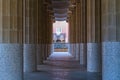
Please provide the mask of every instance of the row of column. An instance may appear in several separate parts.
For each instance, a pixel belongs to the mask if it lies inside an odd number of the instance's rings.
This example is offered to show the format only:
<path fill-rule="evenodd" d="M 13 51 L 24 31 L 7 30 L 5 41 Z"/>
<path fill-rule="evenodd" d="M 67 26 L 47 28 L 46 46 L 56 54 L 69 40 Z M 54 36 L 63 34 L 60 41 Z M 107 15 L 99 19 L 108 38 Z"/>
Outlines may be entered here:
<path fill-rule="evenodd" d="M 43 2 L 40 2 L 39 0 L 39 4 L 40 4 L 42 5 L 39 5 L 39 12 L 37 13 L 41 14 L 39 16 L 39 21 L 42 22 L 37 25 L 42 26 L 38 28 L 39 32 L 38 33 L 39 37 L 38 38 L 38 43 L 36 44 L 38 44 L 40 48 L 38 48 L 38 52 L 41 51 L 42 55 L 38 53 L 37 55 L 39 56 L 36 56 L 41 58 L 38 58 L 37 63 L 38 65 L 42 63 L 43 63 L 42 59 L 46 60 L 49 55 L 50 55 L 52 46 L 52 19 L 51 14 L 47 7 L 49 6 L 44 1 L 44 0 L 43 1 Z M 43 4 L 40 3 L 45 3 Z"/>
<path fill-rule="evenodd" d="M 87 2 L 78 0 L 72 0 L 71 3 L 72 5 L 73 3 L 72 7 L 70 7 L 71 12 L 72 12 L 69 17 L 69 22 L 70 26 L 69 28 L 69 32 L 70 38 L 69 36 L 70 46 L 70 52 L 78 62 L 79 60 L 81 65 L 86 65 L 86 59 L 87 61 L 86 56 L 86 36 L 85 38 L 86 34 L 86 28 L 85 24 L 86 25 L 85 21 L 86 23 L 85 6 L 86 6 L 85 3 Z M 85 26 L 85 27 L 81 27 L 81 26 Z"/>
<path fill-rule="evenodd" d="M 0 80 L 23 80 L 23 72 L 29 72 L 36 71 L 37 69 L 37 65 L 38 65 L 42 64 L 44 60 L 46 60 L 48 56 L 51 52 L 52 34 L 52 20 L 51 13 L 46 9 L 48 9 L 47 6 L 49 5 L 44 4 L 44 0 L 0 0 Z"/>
<path fill-rule="evenodd" d="M 72 13 L 69 17 L 69 21 L 70 27 L 69 26 L 70 44 L 71 44 L 70 48 L 70 53 L 72 53 L 75 58 L 75 59 L 79 57 L 80 64 L 85 65 L 86 65 L 87 69 L 87 71 L 92 72 L 101 72 L 102 74 L 102 80 L 119 80 L 120 78 L 120 72 L 118 67 L 120 66 L 120 60 L 119 62 L 120 53 L 119 55 L 120 47 L 120 38 L 119 34 L 120 30 L 119 25 L 119 18 L 120 20 L 119 13 L 120 9 L 119 8 L 120 1 L 118 0 L 78 0 L 71 0 L 71 2 L 74 2 L 73 5 L 75 4 L 76 5 L 72 8 L 73 10 L 69 9 L 73 12 Z M 79 47 L 76 45 L 77 44 L 79 44 Z M 73 43 L 75 43 L 75 47 L 73 44 Z M 78 56 L 75 56 L 76 55 Z"/>

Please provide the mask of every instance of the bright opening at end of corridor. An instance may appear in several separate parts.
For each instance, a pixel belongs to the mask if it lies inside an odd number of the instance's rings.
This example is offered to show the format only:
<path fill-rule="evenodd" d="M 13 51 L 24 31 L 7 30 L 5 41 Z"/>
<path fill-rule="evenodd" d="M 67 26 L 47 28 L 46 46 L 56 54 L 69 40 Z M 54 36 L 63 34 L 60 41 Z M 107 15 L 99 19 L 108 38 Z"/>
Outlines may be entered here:
<path fill-rule="evenodd" d="M 52 57 L 61 58 L 62 57 L 66 58 L 67 57 L 71 57 L 71 54 L 69 54 L 68 49 L 69 44 L 67 43 L 69 42 L 68 39 L 68 23 L 65 21 L 57 21 L 53 23 L 53 53 L 49 56 Z"/>
<path fill-rule="evenodd" d="M 67 52 L 68 50 L 68 23 L 65 21 L 55 21 L 57 22 L 53 23 L 53 42 L 54 48 L 54 52 Z"/>

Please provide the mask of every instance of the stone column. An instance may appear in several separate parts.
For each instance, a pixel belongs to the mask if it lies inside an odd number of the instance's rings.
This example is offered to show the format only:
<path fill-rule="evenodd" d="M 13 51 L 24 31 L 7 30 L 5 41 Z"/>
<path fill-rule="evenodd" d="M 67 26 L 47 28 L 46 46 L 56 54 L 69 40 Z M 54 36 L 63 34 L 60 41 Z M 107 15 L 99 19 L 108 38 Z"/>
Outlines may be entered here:
<path fill-rule="evenodd" d="M 87 49 L 86 42 L 87 36 L 86 38 L 87 34 L 86 36 L 87 31 L 86 26 L 86 0 L 81 0 L 80 4 L 81 2 L 80 6 L 81 4 L 80 9 L 81 7 L 80 11 L 81 9 L 80 13 L 81 12 L 80 14 L 81 18 L 81 22 L 80 22 L 81 24 L 80 27 L 81 25 L 80 30 L 80 64 L 82 65 L 86 65 L 87 61 L 86 57 L 87 59 Z"/>
<path fill-rule="evenodd" d="M 53 24 L 51 14 L 51 12 L 48 12 L 48 27 L 47 25 L 48 29 L 47 38 L 48 36 L 47 40 L 48 38 L 47 43 L 48 49 L 47 56 L 48 58 L 51 53 L 51 51 L 52 45 L 51 47 L 53 39 L 53 34 L 52 36 L 53 32 L 53 27 L 52 29 L 53 25 L 52 27 Z"/>
<path fill-rule="evenodd" d="M 80 34 L 79 36 L 80 30 L 80 0 L 76 0 L 76 23 L 75 21 L 76 25 L 76 60 L 80 60 L 80 49 L 79 51 L 80 47 L 79 42 L 80 44 L 79 40 Z"/>
<path fill-rule="evenodd" d="M 37 65 L 43 64 L 43 59 L 42 46 L 42 42 L 43 38 L 42 40 L 43 32 L 42 33 L 43 29 L 43 18 L 42 20 L 43 16 L 43 12 L 44 14 L 43 9 L 43 0 L 38 0 L 38 5 L 39 3 L 38 8 L 38 23 L 37 36 L 37 40 L 38 38 L 37 43 L 37 49 L 36 47 L 37 51 Z"/>
<path fill-rule="evenodd" d="M 51 45 L 52 49 L 51 47 L 51 53 L 55 52 L 54 51 L 54 44 Z"/>
<path fill-rule="evenodd" d="M 74 46 L 73 41 L 74 33 L 74 29 L 73 25 L 74 27 L 73 23 L 74 25 L 73 21 L 74 23 L 73 18 L 73 13 L 70 17 L 70 32 L 69 30 L 70 36 L 70 52 L 73 57 L 75 57 L 74 52 Z"/>
<path fill-rule="evenodd" d="M 87 0 L 87 71 L 92 72 L 101 72 L 101 42 L 100 44 L 101 38 L 100 40 L 101 36 L 100 33 L 101 29 L 100 22 L 100 1 L 98 0 Z"/>
<path fill-rule="evenodd" d="M 23 22 L 22 24 L 23 20 L 22 11 L 23 4 L 22 0 L 0 0 L 0 80 L 23 80 L 23 43 L 22 45 L 23 41 Z"/>
<path fill-rule="evenodd" d="M 54 52 L 54 48 L 53 39 L 53 19 L 51 14 L 50 16 L 50 27 L 51 27 L 49 31 L 50 31 L 49 34 L 51 34 L 50 37 L 49 41 L 50 47 L 50 55 Z"/>
<path fill-rule="evenodd" d="M 25 19 L 24 23 L 25 21 L 24 26 L 24 72 L 29 72 L 36 71 L 36 41 L 37 43 L 36 39 L 37 25 L 37 9 L 38 5 L 37 2 L 38 4 L 37 0 L 26 0 L 24 7 L 25 8 L 24 12 L 25 10 L 24 15 L 24 21 Z"/>
<path fill-rule="evenodd" d="M 47 4 L 42 5 L 44 6 L 43 9 L 44 13 L 43 14 L 43 22 L 44 20 L 43 25 L 43 30 L 42 28 L 43 32 L 43 38 L 42 36 L 43 42 L 42 47 L 43 53 L 42 51 L 43 55 L 43 60 L 46 60 L 47 58 L 46 53 L 47 55 L 46 51 L 46 47 L 47 37 L 46 39 L 47 35 L 47 31 L 46 33 L 47 29 L 47 23 L 46 25 L 47 21 L 47 17 L 48 19 L 47 14 L 47 7 L 46 9 Z"/>
<path fill-rule="evenodd" d="M 68 42 L 69 40 L 68 47 L 68 51 L 71 55 L 71 17 L 69 12 L 68 17 L 69 22 L 68 20 L 69 23 L 69 27 L 68 30 L 69 28 L 68 35 L 69 33 Z"/>
<path fill-rule="evenodd" d="M 73 37 L 73 54 L 76 61 L 76 51 L 77 53 L 76 46 L 77 48 L 76 44 L 77 45 L 76 41 L 77 43 L 76 39 L 77 40 L 76 36 L 77 37 L 76 33 L 77 35 L 76 28 L 77 30 L 76 19 L 76 7 L 77 6 L 73 7 L 73 27 L 72 25 L 73 29 L 73 35 L 72 33 Z M 75 5 L 77 3 L 74 2 L 73 4 Z"/>
<path fill-rule="evenodd" d="M 71 35 L 70 37 L 71 33 L 71 16 L 69 14 L 69 52 L 71 55 Z"/>
<path fill-rule="evenodd" d="M 51 29 L 49 28 L 51 28 L 50 24 L 51 26 L 50 19 L 50 12 L 47 4 L 46 9 L 47 10 L 46 13 L 47 11 L 46 18 L 47 16 L 46 20 L 46 24 L 47 22 L 46 27 L 46 32 L 45 30 L 46 34 L 46 38 L 45 36 L 46 40 L 45 42 L 46 46 L 46 61 L 48 59 L 49 55 L 49 47 L 50 41 L 48 40 L 52 39 L 50 37 L 52 36 L 49 36 L 53 34 L 50 33 Z"/>
<path fill-rule="evenodd" d="M 120 21 L 119 23 L 120 19 L 120 0 L 102 0 L 101 3 L 101 14 L 102 20 L 101 18 L 102 24 L 102 73 L 103 77 L 102 75 L 102 80 L 120 80 L 120 68 L 119 70 L 120 66 Z"/>

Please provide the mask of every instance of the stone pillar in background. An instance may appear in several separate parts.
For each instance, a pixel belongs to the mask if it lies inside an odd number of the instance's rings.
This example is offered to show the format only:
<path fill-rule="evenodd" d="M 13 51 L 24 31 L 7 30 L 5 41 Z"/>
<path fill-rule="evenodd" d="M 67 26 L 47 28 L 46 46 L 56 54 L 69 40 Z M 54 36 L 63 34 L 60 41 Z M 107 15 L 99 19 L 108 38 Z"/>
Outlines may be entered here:
<path fill-rule="evenodd" d="M 42 2 L 41 1 L 43 0 L 38 0 L 38 5 L 39 3 L 38 8 L 38 22 L 37 35 L 37 40 L 38 38 L 37 43 L 36 51 L 37 57 L 37 65 L 42 64 L 42 56 L 41 49 L 42 51 L 41 46 L 41 42 L 42 28 Z M 40 22 L 41 22 L 41 23 L 40 24 Z"/>
<path fill-rule="evenodd" d="M 38 39 L 37 44 L 37 65 L 39 65 L 43 64 L 43 57 L 44 59 L 43 54 L 43 38 L 44 34 L 43 30 L 44 26 L 44 21 L 43 23 L 44 20 L 43 19 L 44 15 L 43 17 L 44 12 L 44 8 L 42 7 L 44 7 L 43 0 L 38 0 L 38 5 L 39 3 L 38 8 L 38 26 L 37 33 L 38 31 L 37 35 Z"/>
<path fill-rule="evenodd" d="M 51 53 L 55 52 L 54 51 L 54 44 L 52 44 L 51 47 Z"/>
<path fill-rule="evenodd" d="M 53 35 L 51 35 L 50 40 L 50 52 L 51 50 L 50 54 L 52 54 L 54 52 L 54 48 L 53 39 Z M 50 34 L 53 34 L 53 20 L 52 16 L 50 17 L 51 21 L 50 24 L 51 22 L 51 29 L 50 27 L 51 31 L 50 29 Z"/>
<path fill-rule="evenodd" d="M 80 50 L 79 40 L 80 34 L 79 36 L 80 32 L 80 0 L 76 0 L 76 23 L 75 21 L 76 25 L 76 60 L 80 61 L 80 51 L 79 48 Z"/>
<path fill-rule="evenodd" d="M 23 38 L 23 20 L 22 22 L 23 18 L 22 13 L 23 9 L 22 11 L 23 4 L 22 0 L 0 0 L 0 80 L 23 80 L 23 43 L 22 45 L 23 41 L 22 42 Z"/>
<path fill-rule="evenodd" d="M 70 37 L 71 33 L 71 16 L 69 14 L 69 53 L 72 54 L 71 51 L 71 35 Z"/>
<path fill-rule="evenodd" d="M 49 8 L 48 7 L 48 3 L 50 7 L 50 3 L 49 2 L 39 1 L 39 5 L 40 3 L 41 5 L 40 4 L 38 9 L 39 9 L 38 15 L 39 13 L 39 18 L 38 18 L 41 23 L 38 23 L 38 31 L 39 29 L 38 34 L 38 43 L 40 47 L 37 48 L 37 52 L 38 50 L 37 55 L 37 63 L 38 65 L 43 64 L 43 61 L 46 60 L 47 60 L 47 59 L 51 53 L 51 51 L 54 51 L 49 49 L 53 48 L 52 47 L 52 20 L 50 14 L 50 10 L 48 10 Z"/>
<path fill-rule="evenodd" d="M 74 38 L 73 40 L 74 34 L 74 26 L 73 28 L 74 24 L 73 26 L 74 23 L 73 18 L 74 20 L 73 15 L 73 13 L 70 17 L 70 32 L 69 30 L 70 38 L 70 54 L 74 57 L 75 57 L 74 50 L 74 46 L 73 42 Z"/>
<path fill-rule="evenodd" d="M 69 39 L 69 43 L 70 41 L 69 48 L 69 53 L 74 57 L 72 58 L 76 59 L 76 36 L 77 38 L 76 33 L 77 33 L 76 30 L 77 27 L 75 23 L 76 21 L 76 14 L 75 1 L 72 1 L 71 4 L 75 6 L 71 7 L 70 7 L 69 20 L 69 27 L 70 25 L 69 30 L 69 36 L 70 34 Z"/>
<path fill-rule="evenodd" d="M 38 4 L 37 5 L 38 1 L 36 0 L 26 0 L 24 7 L 25 8 L 24 12 L 25 10 L 24 15 L 24 21 L 25 19 L 24 23 L 25 21 L 24 26 L 24 72 L 29 72 L 36 71 L 36 41 L 37 43 L 36 38 L 37 34 L 36 36 L 37 32 L 36 34 L 37 30 L 37 22 L 38 24 L 37 19 L 38 15 L 37 17 L 37 12 L 38 8 L 37 10 Z"/>
<path fill-rule="evenodd" d="M 48 26 L 48 35 L 47 33 L 48 37 L 49 37 L 47 43 L 48 41 L 48 52 L 47 55 L 48 53 L 47 57 L 49 57 L 49 55 L 51 55 L 52 44 L 53 42 L 52 43 L 53 39 L 53 34 L 52 36 L 53 32 L 53 23 L 51 15 L 52 12 L 49 12 L 48 16 L 49 14 L 48 18 L 49 16 L 48 23 L 49 23 Z"/>
<path fill-rule="evenodd" d="M 47 22 L 46 27 L 46 32 L 45 30 L 46 34 L 46 38 L 45 36 L 46 42 L 45 40 L 46 48 L 46 60 L 47 60 L 50 54 L 50 50 L 49 52 L 50 46 L 48 45 L 52 43 L 51 36 L 52 35 L 51 30 L 52 30 L 51 27 L 52 29 L 51 23 L 52 25 L 50 16 L 51 10 L 50 12 L 49 8 L 45 9 L 47 10 L 46 13 L 47 11 L 46 18 L 46 24 Z M 48 6 L 48 5 L 47 4 L 47 6 Z"/>
<path fill-rule="evenodd" d="M 80 30 L 80 39 L 81 37 L 80 42 L 80 63 L 81 65 L 85 65 L 86 67 L 87 61 L 87 48 L 86 44 L 87 36 L 86 38 L 87 34 L 86 36 L 87 31 L 86 26 L 86 0 L 81 0 L 80 4 L 81 2 L 80 6 L 81 4 L 80 9 L 81 7 L 80 11 L 81 9 L 80 17 L 81 15 L 81 22 L 79 23 L 81 23 L 80 27 L 81 25 Z"/>
<path fill-rule="evenodd" d="M 47 7 L 46 6 L 48 5 L 44 4 L 43 11 L 44 12 L 43 15 L 42 20 L 43 18 L 43 27 L 42 31 L 43 29 L 42 35 L 43 33 L 42 40 L 43 40 L 42 44 L 42 48 L 43 60 L 46 60 L 47 58 L 46 53 L 47 55 L 46 51 L 46 47 L 47 37 L 46 39 L 47 35 L 47 23 L 46 25 L 48 17 L 47 16 Z"/>
<path fill-rule="evenodd" d="M 73 37 L 73 43 L 72 41 L 73 45 L 73 53 L 75 60 L 76 58 L 76 36 L 77 38 L 76 33 L 77 33 L 76 30 L 77 27 L 76 22 L 76 7 L 75 3 L 76 5 L 75 0 L 72 4 L 75 6 L 72 8 L 72 11 L 73 15 L 72 13 L 73 17 L 73 23 L 72 21 L 73 25 L 72 28 L 73 26 L 73 35 L 72 33 Z"/>
<path fill-rule="evenodd" d="M 120 80 L 120 68 L 119 70 L 120 66 L 120 0 L 101 0 L 101 14 L 102 20 L 101 18 L 102 26 L 102 80 Z"/>
<path fill-rule="evenodd" d="M 101 40 L 101 34 L 100 30 L 101 32 L 100 19 L 100 1 L 98 0 L 87 0 L 87 71 L 92 72 L 101 72 L 101 42 L 100 44 Z"/>

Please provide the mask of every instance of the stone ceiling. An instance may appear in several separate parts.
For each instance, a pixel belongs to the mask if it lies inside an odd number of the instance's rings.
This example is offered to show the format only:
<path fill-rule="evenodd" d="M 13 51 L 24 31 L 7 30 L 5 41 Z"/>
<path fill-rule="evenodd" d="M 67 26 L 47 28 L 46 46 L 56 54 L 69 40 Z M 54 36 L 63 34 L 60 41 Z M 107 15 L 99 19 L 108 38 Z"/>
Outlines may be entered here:
<path fill-rule="evenodd" d="M 51 0 L 53 12 L 53 14 L 55 21 L 63 21 L 67 20 L 67 16 L 68 10 L 70 3 L 70 1 L 68 0 Z"/>

